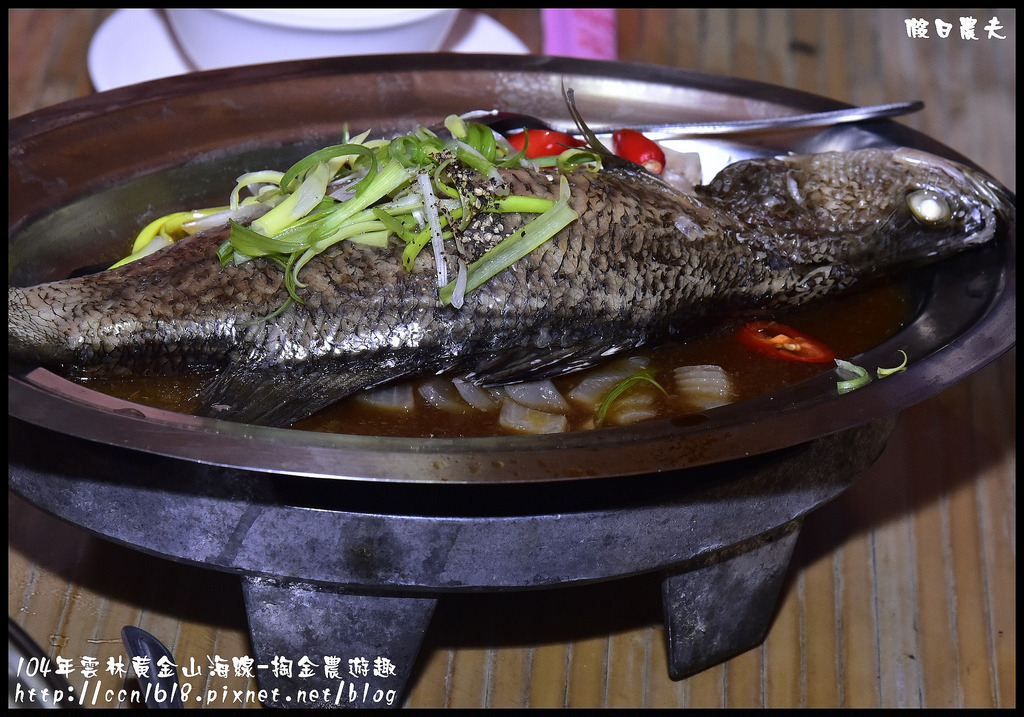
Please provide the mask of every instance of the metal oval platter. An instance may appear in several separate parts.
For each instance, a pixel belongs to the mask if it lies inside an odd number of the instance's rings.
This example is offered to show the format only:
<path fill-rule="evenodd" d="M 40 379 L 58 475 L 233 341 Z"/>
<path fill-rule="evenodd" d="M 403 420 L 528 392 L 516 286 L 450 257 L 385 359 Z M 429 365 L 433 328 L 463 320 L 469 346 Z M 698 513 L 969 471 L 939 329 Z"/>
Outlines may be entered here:
<path fill-rule="evenodd" d="M 344 125 L 383 134 L 439 121 L 449 114 L 492 108 L 531 114 L 557 125 L 569 124 L 561 87 L 572 87 L 583 115 L 596 126 L 750 119 L 836 109 L 841 103 L 773 86 L 652 66 L 536 57 L 441 55 L 405 55 L 310 61 L 198 73 L 114 90 L 17 118 L 9 122 L 9 282 L 22 285 L 61 278 L 78 267 L 114 259 L 126 238 L 152 217 L 225 196 L 239 174 L 253 169 L 286 165 L 313 149 L 336 142 Z M 212 465 L 317 478 L 427 483 L 514 483 L 608 477 L 676 470 L 761 454 L 843 431 L 900 411 L 944 389 L 1011 348 L 1015 333 L 1014 223 L 996 245 L 939 265 L 919 292 L 917 315 L 896 337 L 857 359 L 870 366 L 886 362 L 899 347 L 913 358 L 908 371 L 844 396 L 835 393 L 835 374 L 826 374 L 770 394 L 717 409 L 685 423 L 670 420 L 552 436 L 448 439 L 369 438 L 260 427 L 174 413 L 110 398 L 41 368 L 9 370 L 9 415 L 34 425 L 87 440 Z M 893 144 L 908 145 L 966 161 L 933 140 L 888 120 L 865 124 L 675 141 L 674 149 L 700 152 L 705 180 L 732 160 L 793 150 L 818 151 Z"/>

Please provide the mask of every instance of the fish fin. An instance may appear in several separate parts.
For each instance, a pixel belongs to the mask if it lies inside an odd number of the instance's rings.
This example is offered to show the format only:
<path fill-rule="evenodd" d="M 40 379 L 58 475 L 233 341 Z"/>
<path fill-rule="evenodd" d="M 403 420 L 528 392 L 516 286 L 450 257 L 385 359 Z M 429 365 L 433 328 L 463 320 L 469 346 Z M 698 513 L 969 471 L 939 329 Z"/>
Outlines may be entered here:
<path fill-rule="evenodd" d="M 625 351 L 636 348 L 635 342 L 630 341 L 617 344 L 602 344 L 593 346 L 573 347 L 550 351 L 540 354 L 535 350 L 524 350 L 517 353 L 495 356 L 478 363 L 466 379 L 483 386 L 492 386 L 550 379 L 598 365 Z"/>
<path fill-rule="evenodd" d="M 232 366 L 220 373 L 200 394 L 199 412 L 210 417 L 265 426 L 285 427 L 309 416 L 361 388 L 367 386 L 367 377 L 357 372 L 332 373 L 319 371 L 277 370 Z"/>

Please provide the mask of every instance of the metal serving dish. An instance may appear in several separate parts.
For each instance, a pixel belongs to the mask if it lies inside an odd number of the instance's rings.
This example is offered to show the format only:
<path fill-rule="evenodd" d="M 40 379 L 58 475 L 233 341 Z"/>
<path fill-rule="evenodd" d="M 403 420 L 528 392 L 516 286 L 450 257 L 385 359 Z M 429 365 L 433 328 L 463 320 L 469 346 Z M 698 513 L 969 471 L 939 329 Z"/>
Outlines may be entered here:
<path fill-rule="evenodd" d="M 382 133 L 440 121 L 446 114 L 494 108 L 531 114 L 557 123 L 569 120 L 562 99 L 562 83 L 574 89 L 581 112 L 595 124 L 745 119 L 840 108 L 839 102 L 778 87 L 654 66 L 554 58 L 434 54 L 316 60 L 206 72 L 114 90 L 16 118 L 9 123 L 9 283 L 23 285 L 61 278 L 80 267 L 118 258 L 137 227 L 155 215 L 221 200 L 242 171 L 285 166 L 308 151 L 337 141 L 343 125 Z M 552 436 L 455 439 L 404 439 L 330 435 L 239 424 L 172 413 L 104 396 L 43 369 L 9 370 L 9 415 L 40 427 L 92 441 L 217 466 L 322 478 L 429 483 L 522 483 L 653 473 L 718 463 L 798 445 L 894 414 L 948 387 L 1007 351 L 1015 342 L 1015 218 L 995 245 L 954 258 L 929 272 L 917 292 L 919 308 L 913 321 L 893 339 L 855 360 L 867 365 L 885 364 L 898 347 L 911 355 L 909 370 L 842 397 L 835 392 L 835 374 L 824 374 L 791 387 L 694 417 Z M 733 159 L 796 149 L 848 149 L 867 145 L 904 144 L 970 163 L 936 141 L 890 121 L 873 124 L 684 142 L 681 149 L 701 148 L 706 176 Z"/>

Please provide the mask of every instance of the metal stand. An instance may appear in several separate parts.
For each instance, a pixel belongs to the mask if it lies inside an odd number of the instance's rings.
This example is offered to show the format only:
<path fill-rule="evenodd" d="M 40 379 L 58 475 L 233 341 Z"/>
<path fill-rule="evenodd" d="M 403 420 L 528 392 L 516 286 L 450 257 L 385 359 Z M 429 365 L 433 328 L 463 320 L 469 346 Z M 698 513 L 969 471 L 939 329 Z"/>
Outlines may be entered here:
<path fill-rule="evenodd" d="M 670 678 L 681 679 L 701 671 L 760 644 L 766 636 L 795 544 L 801 520 L 796 520 L 784 526 L 784 534 L 769 540 L 758 539 L 733 551 L 723 551 L 712 563 L 668 575 L 661 584 L 668 642 Z"/>
<path fill-rule="evenodd" d="M 341 590 L 304 584 L 284 584 L 266 579 L 247 577 L 242 581 L 256 662 L 271 666 L 260 674 L 260 689 L 277 692 L 281 706 L 286 707 L 303 692 L 302 707 L 380 707 L 397 706 L 406 686 L 407 668 L 413 666 L 436 603 L 436 599 L 357 594 Z M 309 657 L 307 664 L 284 664 L 274 668 L 274 662 L 287 655 Z"/>
<path fill-rule="evenodd" d="M 892 417 L 785 450 L 710 467 L 663 474 L 559 484 L 471 486 L 374 484 L 304 479 L 193 464 L 57 436 L 14 420 L 11 424 L 10 488 L 41 508 L 117 542 L 165 557 L 241 574 L 253 646 L 262 690 L 278 690 L 274 706 L 285 706 L 301 690 L 324 707 L 384 707 L 400 705 L 436 601 L 447 593 L 550 588 L 654 572 L 662 574 L 671 677 L 683 678 L 758 644 L 766 634 L 804 515 L 838 495 L 880 455 L 896 421 Z M 60 440 L 60 455 L 48 448 Z"/>

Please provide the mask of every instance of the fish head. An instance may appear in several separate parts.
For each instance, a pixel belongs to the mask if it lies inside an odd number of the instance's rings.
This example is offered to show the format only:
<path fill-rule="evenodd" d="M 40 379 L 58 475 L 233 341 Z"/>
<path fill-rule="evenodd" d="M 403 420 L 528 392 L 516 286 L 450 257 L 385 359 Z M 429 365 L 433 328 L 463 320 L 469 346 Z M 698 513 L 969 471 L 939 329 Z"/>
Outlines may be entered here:
<path fill-rule="evenodd" d="M 891 153 L 893 202 L 890 213 L 885 217 L 882 230 L 898 238 L 902 251 L 919 260 L 942 258 L 968 247 L 988 244 L 998 235 L 1000 225 L 1012 220 L 1015 212 L 1014 199 L 1010 192 L 993 179 L 980 171 L 949 159 L 911 148 L 901 148 Z"/>
<path fill-rule="evenodd" d="M 747 160 L 726 167 L 703 191 L 753 232 L 770 237 L 794 263 L 811 264 L 823 257 L 842 257 L 845 263 L 893 268 L 929 263 L 993 240 L 998 235 L 1000 223 L 1011 221 L 1015 211 L 1013 196 L 985 173 L 949 159 L 911 148 L 885 149 L 866 149 Z"/>

